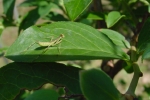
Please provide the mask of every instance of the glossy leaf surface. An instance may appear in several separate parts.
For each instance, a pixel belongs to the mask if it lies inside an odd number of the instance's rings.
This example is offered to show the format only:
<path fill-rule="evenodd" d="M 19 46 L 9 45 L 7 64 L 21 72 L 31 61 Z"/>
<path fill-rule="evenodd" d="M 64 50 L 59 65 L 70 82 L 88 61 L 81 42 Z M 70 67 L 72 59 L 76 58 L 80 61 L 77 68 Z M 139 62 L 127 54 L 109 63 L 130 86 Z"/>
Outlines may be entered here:
<path fill-rule="evenodd" d="M 80 74 L 80 81 L 81 89 L 87 100 L 119 100 L 119 93 L 115 87 L 112 81 L 104 72 L 99 69 L 90 69 L 92 70 L 82 71 Z"/>
<path fill-rule="evenodd" d="M 56 86 L 64 86 L 68 88 L 71 93 L 76 94 L 81 94 L 81 92 L 79 84 L 79 73 L 80 69 L 71 66 L 67 66 L 63 64 L 55 63 L 12 63 L 0 68 L 0 96 L 1 100 L 14 100 L 14 99 L 20 92 L 23 89 L 31 90 L 36 89 L 47 83 L 51 83 L 55 85 Z"/>

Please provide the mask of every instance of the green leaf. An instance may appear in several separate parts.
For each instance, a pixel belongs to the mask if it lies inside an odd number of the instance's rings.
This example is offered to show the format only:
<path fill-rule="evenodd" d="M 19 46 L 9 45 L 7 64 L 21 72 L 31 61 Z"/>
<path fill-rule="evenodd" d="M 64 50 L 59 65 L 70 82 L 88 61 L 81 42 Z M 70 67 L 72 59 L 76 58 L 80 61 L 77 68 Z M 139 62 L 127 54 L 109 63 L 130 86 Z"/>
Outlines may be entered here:
<path fill-rule="evenodd" d="M 43 90 L 38 90 L 34 92 L 32 92 L 34 93 L 30 95 L 24 100 L 58 100 L 59 96 L 59 95 L 56 91 L 48 89 L 41 89 Z"/>
<path fill-rule="evenodd" d="M 133 73 L 133 68 L 132 64 L 127 62 L 123 62 L 122 67 L 123 65 L 124 70 L 128 73 Z"/>
<path fill-rule="evenodd" d="M 115 44 L 118 46 L 120 46 L 122 48 L 130 48 L 130 44 L 126 39 L 125 41 L 125 37 L 116 31 L 115 31 L 108 29 L 100 29 L 99 31 L 107 35 L 113 42 Z"/>
<path fill-rule="evenodd" d="M 63 15 L 56 12 L 51 12 L 45 17 L 43 18 L 47 20 L 56 21 L 56 22 L 59 21 L 68 21 L 68 19 L 63 16 Z"/>
<path fill-rule="evenodd" d="M 9 47 L 3 47 L 1 48 L 0 49 L 0 57 L 4 56 L 5 53 L 8 48 Z"/>
<path fill-rule="evenodd" d="M 26 0 L 19 5 L 20 6 L 28 7 L 37 6 L 41 6 L 47 4 L 48 2 L 44 0 Z"/>
<path fill-rule="evenodd" d="M 142 59 L 149 59 L 150 57 L 150 43 L 148 44 L 147 45 L 144 52 L 142 56 Z"/>
<path fill-rule="evenodd" d="M 92 1 L 93 0 L 62 0 L 64 1 L 64 5 L 68 14 L 68 15 L 71 21 L 72 19 L 72 21 L 76 19 L 77 19 L 78 16 L 89 6 Z"/>
<path fill-rule="evenodd" d="M 120 15 L 120 13 L 116 11 L 113 11 L 109 13 L 106 19 L 106 23 L 108 28 L 109 28 L 115 25 L 121 18 L 125 17 L 125 15 Z"/>
<path fill-rule="evenodd" d="M 8 20 L 13 20 L 13 15 L 15 3 L 16 0 L 3 0 L 3 5 L 4 13 L 6 16 Z"/>
<path fill-rule="evenodd" d="M 23 28 L 23 30 L 35 24 L 39 18 L 41 18 L 49 14 L 51 8 L 54 6 L 53 3 L 47 3 L 43 4 L 43 5 L 36 8 L 30 11 L 24 16 L 23 17 L 19 27 L 19 33 Z"/>
<path fill-rule="evenodd" d="M 19 5 L 20 6 L 29 7 L 38 6 L 42 6 L 48 3 L 52 3 L 52 2 L 58 5 L 60 1 L 61 0 L 26 0 Z"/>
<path fill-rule="evenodd" d="M 0 38 L 2 34 L 2 33 L 4 29 L 3 21 L 4 20 L 0 19 Z"/>
<path fill-rule="evenodd" d="M 102 71 L 98 69 L 90 69 L 92 70 L 82 71 L 80 74 L 80 83 L 81 89 L 84 95 L 87 99 L 88 100 L 119 100 L 119 93 L 115 87 L 111 79 Z"/>
<path fill-rule="evenodd" d="M 40 27 L 42 28 L 35 27 L 31 27 L 24 31 L 9 49 L 7 50 L 6 57 L 15 61 L 22 62 L 44 62 L 55 61 L 76 60 L 82 60 L 103 59 L 118 59 L 129 60 L 129 59 L 128 55 L 124 52 L 110 40 L 107 36 L 95 29 L 91 27 L 84 24 L 73 22 L 58 22 L 48 25 Z M 50 39 L 54 39 L 60 36 L 61 33 L 65 36 L 59 44 L 49 47 L 42 47 L 36 43 L 39 41 L 41 42 L 50 41 Z"/>
<path fill-rule="evenodd" d="M 35 24 L 39 18 L 42 18 L 49 14 L 51 8 L 54 8 L 52 7 L 57 6 L 53 3 L 48 3 L 45 1 L 38 1 L 40 4 L 41 2 L 41 5 L 30 11 L 25 15 L 23 16 L 19 27 L 19 33 L 23 28 L 23 30 Z M 37 2 L 34 0 L 33 1 L 32 0 L 33 4 Z"/>
<path fill-rule="evenodd" d="M 48 15 L 51 9 L 53 8 L 54 4 L 52 3 L 48 3 L 44 5 L 39 7 L 38 10 L 38 14 L 42 17 Z"/>
<path fill-rule="evenodd" d="M 95 12 L 91 12 L 86 15 L 86 19 L 99 20 L 104 20 L 105 18 L 105 14 L 103 13 Z"/>
<path fill-rule="evenodd" d="M 76 94 L 81 94 L 81 92 L 79 84 L 79 73 L 80 69 L 71 66 L 67 66 L 63 64 L 55 63 L 11 63 L 1 68 L 0 69 L 0 96 L 1 100 L 14 100 L 15 97 L 19 94 L 21 90 L 25 89 L 30 90 L 37 89 L 43 85 L 47 83 L 51 83 L 59 87 L 60 86 L 65 86 L 71 93 Z"/>
<path fill-rule="evenodd" d="M 35 24 L 36 22 L 40 17 L 38 13 L 38 8 L 36 8 L 30 11 L 26 14 L 24 15 L 19 26 L 19 33 L 22 29 L 23 30 Z M 34 16 L 34 17 L 33 18 L 33 16 Z"/>
<path fill-rule="evenodd" d="M 147 6 L 149 6 L 150 4 L 150 0 L 140 0 L 140 2 Z"/>
<path fill-rule="evenodd" d="M 150 24 L 150 18 L 148 18 L 143 26 L 141 30 L 138 38 L 137 49 L 138 53 L 145 51 L 145 49 L 146 49 L 148 44 L 150 43 L 150 33 L 149 35 L 150 31 L 150 28 L 149 30 Z"/>

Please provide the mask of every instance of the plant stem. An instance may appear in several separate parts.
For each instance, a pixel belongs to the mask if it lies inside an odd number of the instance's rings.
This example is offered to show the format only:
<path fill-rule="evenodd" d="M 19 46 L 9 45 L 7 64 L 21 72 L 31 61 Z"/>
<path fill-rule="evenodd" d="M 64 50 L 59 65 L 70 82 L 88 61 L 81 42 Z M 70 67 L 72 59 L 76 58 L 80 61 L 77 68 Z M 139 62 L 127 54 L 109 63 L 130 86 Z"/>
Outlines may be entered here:
<path fill-rule="evenodd" d="M 133 77 L 130 84 L 128 89 L 126 93 L 127 94 L 128 94 L 135 98 L 136 97 L 135 92 L 135 90 L 137 86 L 139 78 L 142 76 L 142 72 L 141 72 L 137 63 L 138 57 L 137 58 L 136 46 L 135 48 L 136 42 L 136 36 L 134 37 L 133 38 L 131 42 L 131 61 L 134 73 Z"/>
<path fill-rule="evenodd" d="M 133 67 L 134 73 L 132 80 L 128 89 L 126 93 L 126 94 L 130 94 L 134 97 L 136 97 L 135 94 L 135 90 L 139 79 L 142 75 L 142 74 L 137 63 L 133 63 Z"/>

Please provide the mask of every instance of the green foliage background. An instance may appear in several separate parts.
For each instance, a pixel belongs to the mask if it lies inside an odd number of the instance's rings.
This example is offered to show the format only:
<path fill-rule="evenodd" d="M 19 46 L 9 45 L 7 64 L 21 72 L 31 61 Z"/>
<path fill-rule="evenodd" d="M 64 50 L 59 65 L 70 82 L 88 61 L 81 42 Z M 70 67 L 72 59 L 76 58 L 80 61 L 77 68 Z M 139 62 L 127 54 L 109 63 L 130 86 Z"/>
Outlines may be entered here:
<path fill-rule="evenodd" d="M 61 96 L 60 100 L 65 100 L 64 95 L 67 100 L 84 100 L 83 96 L 88 100 L 123 100 L 120 93 L 124 94 L 129 86 L 133 74 L 129 74 L 134 71 L 132 59 L 131 55 L 126 53 L 131 48 L 133 35 L 135 36 L 139 33 L 139 37 L 136 46 L 137 50 L 135 56 L 139 66 L 144 75 L 139 81 L 135 94 L 139 100 L 148 100 L 150 93 L 149 78 L 149 60 L 150 56 L 149 41 L 150 36 L 149 33 L 150 20 L 149 15 L 149 0 L 72 0 L 4 0 L 0 1 L 1 7 L 3 6 L 0 11 L 0 32 L 1 36 L 0 49 L 1 62 L 0 75 L 0 100 L 42 100 L 49 100 L 50 96 L 52 100 L 56 100 Z M 113 80 L 105 73 L 98 68 L 103 65 L 102 61 L 113 60 L 113 64 L 121 60 L 123 61 L 122 68 Z M 48 48 L 39 46 L 36 42 L 40 41 L 48 42 L 52 39 L 55 40 L 61 33 L 65 36 L 59 44 Z"/>

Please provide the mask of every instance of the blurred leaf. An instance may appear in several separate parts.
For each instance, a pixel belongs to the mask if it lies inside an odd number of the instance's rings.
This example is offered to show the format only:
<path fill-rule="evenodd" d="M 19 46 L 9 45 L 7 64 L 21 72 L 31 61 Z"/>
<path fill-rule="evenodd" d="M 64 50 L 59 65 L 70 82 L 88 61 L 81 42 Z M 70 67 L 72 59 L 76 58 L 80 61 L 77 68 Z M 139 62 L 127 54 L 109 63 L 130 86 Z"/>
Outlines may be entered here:
<path fill-rule="evenodd" d="M 111 41 L 107 36 L 95 29 L 91 27 L 84 24 L 73 22 L 58 22 L 49 25 L 43 26 L 39 28 L 34 26 L 29 28 L 23 32 L 10 48 L 7 50 L 6 57 L 15 61 L 20 62 L 43 62 L 56 61 L 77 60 L 82 60 L 103 59 L 118 59 L 129 60 L 129 56 Z M 58 45 L 47 48 L 48 47 L 42 47 L 36 43 L 39 41 L 44 41 L 44 42 L 48 41 L 52 38 L 54 39 L 59 37 L 61 33 L 65 37 L 61 39 L 63 40 Z"/>
<path fill-rule="evenodd" d="M 38 90 L 34 92 L 32 92 L 34 93 L 30 95 L 25 99 L 23 100 L 58 100 L 59 95 L 56 91 L 48 89 L 41 89 L 43 90 Z"/>
<path fill-rule="evenodd" d="M 69 19 L 67 19 L 62 15 L 54 12 L 50 12 L 45 18 L 46 19 L 54 21 L 67 21 Z"/>
<path fill-rule="evenodd" d="M 14 100 L 23 100 L 30 95 L 30 92 L 26 92 L 25 90 L 21 90 L 19 94 L 19 95 L 16 96 Z"/>
<path fill-rule="evenodd" d="M 38 19 L 44 17 L 48 15 L 50 11 L 54 6 L 54 4 L 52 3 L 45 3 L 45 4 L 36 8 L 32 10 L 27 14 L 26 14 L 21 22 L 19 29 L 19 33 L 23 28 L 23 30 L 35 24 Z"/>
<path fill-rule="evenodd" d="M 92 12 L 88 13 L 85 17 L 86 19 L 99 20 L 104 20 L 105 18 L 105 14 L 103 13 L 95 12 Z"/>
<path fill-rule="evenodd" d="M 3 21 L 4 20 L 0 19 L 0 37 L 4 29 Z"/>
<path fill-rule="evenodd" d="M 41 6 L 38 8 L 38 12 L 41 17 L 48 15 L 48 14 L 50 11 L 54 6 L 54 4 L 52 3 L 48 3 L 45 5 Z"/>
<path fill-rule="evenodd" d="M 149 96 L 150 94 L 150 87 L 144 86 L 144 90 Z"/>
<path fill-rule="evenodd" d="M 132 73 L 133 72 L 133 68 L 132 64 L 125 62 L 124 62 L 122 66 L 123 66 L 124 70 L 128 73 Z"/>
<path fill-rule="evenodd" d="M 88 100 L 119 100 L 119 93 L 115 87 L 112 81 L 109 76 L 108 76 L 102 71 L 98 69 L 90 69 L 92 70 L 82 71 L 80 74 L 80 81 L 81 89 L 84 95 L 87 99 Z"/>
<path fill-rule="evenodd" d="M 30 7 L 35 6 L 42 6 L 48 3 L 52 3 L 52 2 L 58 5 L 59 5 L 60 0 L 23 0 L 25 1 L 21 3 L 20 6 Z"/>
<path fill-rule="evenodd" d="M 145 5 L 149 6 L 150 4 L 150 0 L 141 0 L 139 1 Z"/>
<path fill-rule="evenodd" d="M 0 37 L 3 31 L 3 27 L 0 26 Z"/>
<path fill-rule="evenodd" d="M 93 20 L 83 18 L 83 19 L 80 20 L 80 24 L 81 23 L 91 26 L 93 24 Z"/>
<path fill-rule="evenodd" d="M 11 21 L 12 19 L 13 21 L 13 15 L 15 3 L 16 0 L 3 0 L 3 4 L 4 14 L 5 14 L 7 19 Z"/>
<path fill-rule="evenodd" d="M 5 53 L 8 48 L 9 47 L 2 47 L 4 48 L 0 48 L 0 57 L 4 56 Z"/>
<path fill-rule="evenodd" d="M 31 90 L 36 89 L 47 83 L 51 83 L 59 87 L 60 86 L 65 86 L 71 93 L 76 94 L 81 94 L 81 92 L 79 84 L 79 73 L 80 69 L 71 66 L 67 66 L 63 64 L 55 63 L 11 63 L 1 68 L 0 69 L 0 96 L 1 100 L 14 100 L 15 96 L 19 94 L 20 90 L 27 89 L 27 90 Z"/>
<path fill-rule="evenodd" d="M 30 11 L 25 15 L 24 15 L 19 27 L 19 33 L 22 29 L 23 30 L 35 24 L 36 22 L 40 17 L 40 16 L 38 12 L 38 8 L 36 8 Z"/>
<path fill-rule="evenodd" d="M 49 9 L 50 11 L 46 13 L 45 12 L 45 17 L 44 15 L 43 19 L 47 19 L 53 21 L 67 21 L 68 19 L 64 17 L 62 13 L 60 13 L 61 9 L 62 10 L 59 5 L 53 4 L 55 3 L 50 3 L 48 7 L 46 8 L 51 7 Z M 41 8 L 44 12 L 45 9 L 41 7 Z M 59 10 L 60 10 L 60 11 L 56 11 Z M 39 14 L 42 15 L 43 15 L 43 14 Z M 51 8 L 52 8 L 52 9 L 51 10 Z M 47 9 L 47 11 L 48 11 L 48 10 Z"/>
<path fill-rule="evenodd" d="M 34 6 L 41 6 L 47 4 L 49 2 L 46 0 L 26 0 L 19 5 L 20 6 L 30 7 L 31 5 L 31 7 Z"/>
<path fill-rule="evenodd" d="M 150 18 L 148 18 L 145 22 L 145 23 L 142 28 L 139 35 L 138 40 L 137 49 L 138 47 L 138 52 L 141 52 L 145 50 L 147 46 L 147 45 L 150 41 L 150 33 L 149 35 L 150 31 L 149 29 L 150 25 Z"/>
<path fill-rule="evenodd" d="M 109 28 L 115 25 L 121 18 L 125 17 L 125 15 L 119 15 L 121 14 L 117 11 L 113 11 L 109 13 L 106 19 L 106 23 L 108 28 Z"/>
<path fill-rule="evenodd" d="M 132 11 L 136 17 L 141 17 L 142 18 L 148 11 L 148 6 L 143 6 L 139 7 L 137 9 L 133 9 Z M 139 12 L 140 12 L 140 13 L 139 14 Z"/>
<path fill-rule="evenodd" d="M 148 43 L 142 56 L 142 59 L 149 59 L 150 57 L 150 43 Z"/>
<path fill-rule="evenodd" d="M 72 19 L 72 21 L 76 19 L 77 19 L 77 18 L 89 5 L 92 1 L 93 0 L 62 0 L 64 1 L 64 5 L 66 9 L 68 15 L 71 21 Z"/>
<path fill-rule="evenodd" d="M 139 1 L 137 0 L 129 0 L 128 5 L 134 4 L 135 3 Z"/>
<path fill-rule="evenodd" d="M 137 52 L 139 53 L 144 52 L 143 56 L 142 54 L 142 59 L 148 59 L 150 56 L 150 43 L 149 45 L 150 41 L 150 33 L 149 35 L 150 31 L 149 29 L 150 25 L 150 18 L 148 18 L 142 28 L 139 35 L 138 39 L 137 48 Z"/>
<path fill-rule="evenodd" d="M 107 35 L 113 42 L 115 44 L 118 46 L 120 46 L 122 48 L 130 48 L 130 44 L 125 38 L 125 37 L 116 31 L 115 31 L 108 29 L 100 29 L 99 31 Z"/>

